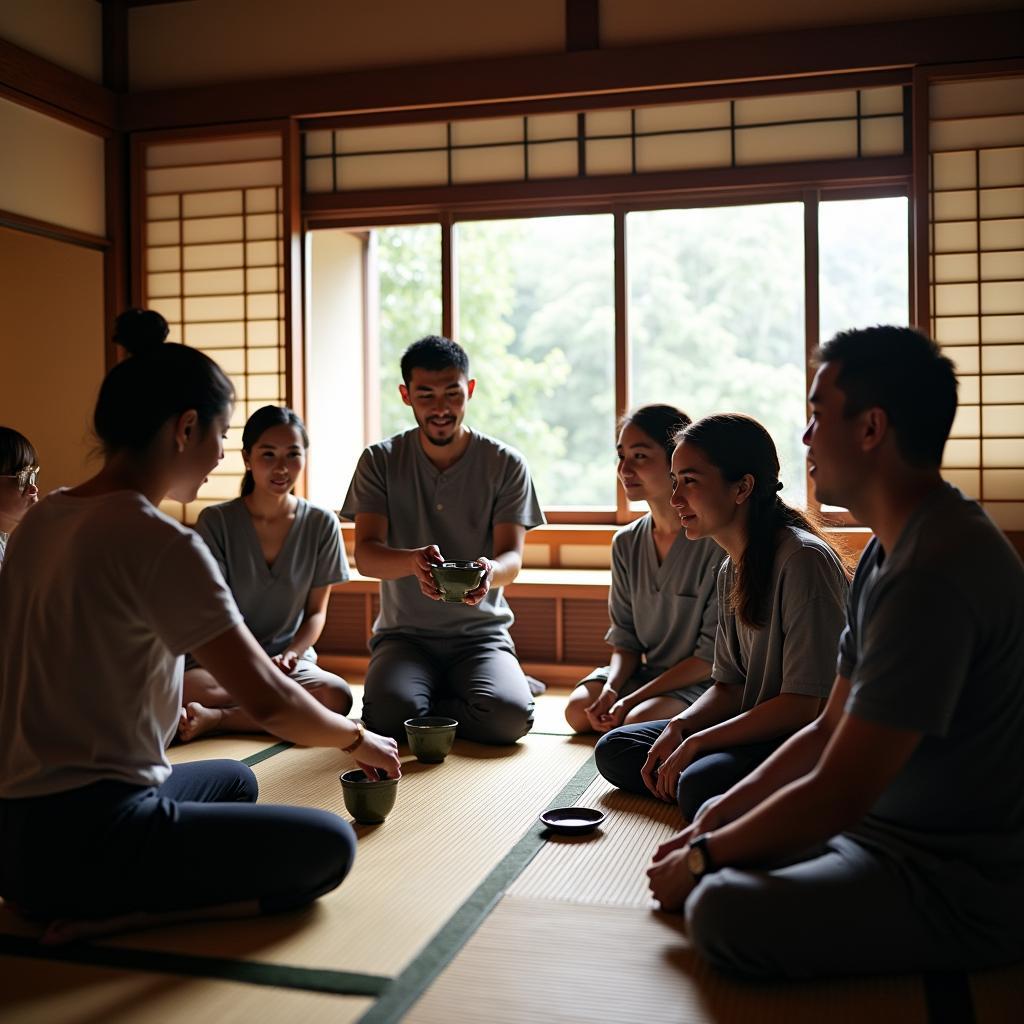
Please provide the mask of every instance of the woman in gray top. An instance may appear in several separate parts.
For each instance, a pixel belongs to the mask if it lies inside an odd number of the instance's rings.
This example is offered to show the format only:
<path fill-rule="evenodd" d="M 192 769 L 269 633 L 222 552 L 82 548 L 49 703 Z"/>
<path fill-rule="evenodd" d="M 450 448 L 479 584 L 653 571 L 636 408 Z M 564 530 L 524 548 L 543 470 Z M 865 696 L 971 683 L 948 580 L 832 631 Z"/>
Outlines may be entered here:
<path fill-rule="evenodd" d="M 332 584 L 347 580 L 350 575 L 336 515 L 291 493 L 304 466 L 309 441 L 302 420 L 290 409 L 270 405 L 257 410 L 247 421 L 242 438 L 242 453 L 246 469 L 240 498 L 203 510 L 195 526 L 215 558 L 250 631 L 278 668 L 331 710 L 345 716 L 352 706 L 352 691 L 343 679 L 318 667 L 313 646 L 323 630 Z M 209 731 L 251 732 L 260 728 L 206 669 L 189 659 L 186 666 L 178 737 L 185 742 Z"/>
<path fill-rule="evenodd" d="M 724 792 L 763 761 L 782 742 L 816 716 L 831 690 L 838 639 L 843 625 L 849 575 L 841 558 L 807 517 L 781 500 L 778 456 L 772 438 L 757 421 L 742 415 L 715 415 L 680 430 L 671 462 L 672 502 L 688 539 L 712 537 L 728 553 L 718 576 L 718 622 L 711 687 L 695 703 L 671 720 L 623 727 L 602 738 L 596 749 L 598 767 L 608 780 L 623 788 L 678 803 L 688 822 L 705 800 Z"/>
<path fill-rule="evenodd" d="M 3 563 L 9 537 L 30 507 L 39 500 L 39 492 L 35 482 L 39 471 L 38 457 L 34 448 L 26 437 L 12 428 L 0 426 L 0 569 Z"/>
<path fill-rule="evenodd" d="M 649 405 L 622 418 L 617 443 L 618 477 L 629 500 L 647 502 L 649 513 L 616 533 L 612 543 L 612 582 L 609 597 L 610 628 L 604 638 L 613 647 L 609 666 L 596 669 L 577 685 L 566 708 L 566 720 L 578 732 L 606 732 L 623 724 L 661 720 L 687 709 L 709 686 L 717 618 L 716 577 L 724 552 L 712 539 L 687 540 L 672 505 L 669 466 L 676 432 L 691 422 L 683 411 L 669 405 Z"/>

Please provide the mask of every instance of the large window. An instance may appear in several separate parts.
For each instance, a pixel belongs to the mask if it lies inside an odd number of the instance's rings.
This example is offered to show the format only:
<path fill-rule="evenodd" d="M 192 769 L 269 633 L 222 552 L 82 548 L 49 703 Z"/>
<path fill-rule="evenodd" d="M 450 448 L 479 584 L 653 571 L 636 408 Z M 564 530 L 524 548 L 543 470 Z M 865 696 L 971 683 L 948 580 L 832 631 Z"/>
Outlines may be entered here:
<path fill-rule="evenodd" d="M 785 499 L 802 505 L 806 499 L 805 474 L 800 436 L 805 422 L 805 393 L 803 205 L 797 202 L 776 204 L 632 213 L 627 219 L 630 309 L 631 405 L 664 402 L 679 406 L 695 419 L 716 412 L 739 412 L 755 417 L 769 430 L 779 450 Z"/>
<path fill-rule="evenodd" d="M 848 198 L 813 195 L 747 204 L 489 219 L 312 232 L 342 238 L 347 269 L 324 274 L 325 245 L 315 242 L 312 250 L 313 298 L 310 388 L 312 426 L 319 444 L 346 447 L 330 474 L 346 484 L 362 445 L 412 426 L 412 415 L 399 399 L 399 360 L 406 346 L 420 336 L 449 329 L 467 349 L 477 386 L 467 422 L 521 449 L 530 463 L 541 501 L 556 520 L 625 521 L 633 514 L 616 485 L 613 451 L 616 416 L 630 407 L 661 401 L 678 405 L 695 418 L 723 410 L 751 415 L 767 426 L 779 449 L 785 498 L 798 506 L 808 501 L 802 432 L 807 418 L 808 355 L 820 339 L 847 327 L 908 320 L 908 226 L 906 197 Z M 328 396 L 346 393 L 361 375 L 365 400 L 357 423 L 327 425 Z M 357 328 L 363 341 L 328 373 L 329 349 Z M 324 334 L 322 319 L 330 294 L 349 327 Z M 327 501 L 341 485 L 324 481 L 311 457 L 312 492 Z M 335 300 L 345 276 L 362 284 L 347 304 Z M 817 225 L 817 246 L 804 245 Z M 319 415 L 313 398 L 323 390 Z"/>

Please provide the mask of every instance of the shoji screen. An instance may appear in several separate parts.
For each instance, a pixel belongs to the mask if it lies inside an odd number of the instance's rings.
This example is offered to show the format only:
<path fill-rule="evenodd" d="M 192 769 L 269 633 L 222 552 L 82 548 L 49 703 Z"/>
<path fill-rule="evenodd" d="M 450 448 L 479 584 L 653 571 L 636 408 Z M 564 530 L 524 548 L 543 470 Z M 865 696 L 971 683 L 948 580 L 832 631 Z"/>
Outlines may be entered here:
<path fill-rule="evenodd" d="M 930 259 L 932 334 L 956 364 L 960 378 L 960 407 L 945 457 L 944 475 L 968 494 L 981 500 L 992 518 L 1006 530 L 1024 531 L 1024 76 L 934 83 L 930 89 L 930 170 L 931 192 Z"/>
<path fill-rule="evenodd" d="M 265 404 L 284 404 L 286 392 L 285 367 L 284 243 L 281 136 L 268 136 L 150 144 L 145 147 L 145 231 L 143 249 L 143 292 L 145 304 L 163 314 L 171 326 L 171 339 L 203 349 L 229 373 L 235 385 L 237 400 L 225 459 L 200 492 L 198 499 L 186 506 L 169 502 L 164 510 L 191 523 L 203 507 L 237 496 L 243 468 L 240 452 L 241 430 L 250 412 Z"/>

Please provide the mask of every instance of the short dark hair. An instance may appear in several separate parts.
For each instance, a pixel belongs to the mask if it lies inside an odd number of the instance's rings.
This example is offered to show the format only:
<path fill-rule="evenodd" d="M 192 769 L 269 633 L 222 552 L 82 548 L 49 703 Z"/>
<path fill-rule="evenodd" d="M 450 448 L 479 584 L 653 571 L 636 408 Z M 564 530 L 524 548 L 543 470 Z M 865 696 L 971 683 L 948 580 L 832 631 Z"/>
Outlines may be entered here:
<path fill-rule="evenodd" d="M 268 429 L 278 426 L 292 426 L 298 430 L 304 450 L 309 448 L 309 440 L 305 425 L 302 420 L 294 410 L 284 406 L 266 405 L 255 411 L 248 419 L 243 429 L 241 444 L 243 451 L 250 456 L 253 447 Z M 246 469 L 242 481 L 240 494 L 244 497 L 254 491 L 254 480 L 250 469 Z"/>
<path fill-rule="evenodd" d="M 691 424 L 691 417 L 678 408 L 664 404 L 653 404 L 641 407 L 622 416 L 618 424 L 619 434 L 627 425 L 634 425 L 651 439 L 663 447 L 670 463 L 676 444 L 675 438 L 678 432 Z"/>
<path fill-rule="evenodd" d="M 455 367 L 468 377 L 469 371 L 469 361 L 467 353 L 458 343 L 439 335 L 429 335 L 418 340 L 407 348 L 401 359 L 401 372 L 404 383 L 408 386 L 414 369 L 419 368 L 431 371 L 438 371 Z"/>
<path fill-rule="evenodd" d="M 196 410 L 200 429 L 205 432 L 216 418 L 231 408 L 234 400 L 234 390 L 230 380 L 221 368 L 201 350 L 180 344 L 166 343 L 167 325 L 163 317 L 154 311 L 133 310 L 118 317 L 114 339 L 128 351 L 129 357 L 115 365 L 102 382 L 94 413 L 94 431 L 107 455 L 121 450 L 140 452 L 146 449 L 168 419 L 189 410 Z"/>
<path fill-rule="evenodd" d="M 957 408 L 957 382 L 952 362 L 942 354 L 938 344 L 911 327 L 880 326 L 843 331 L 821 346 L 816 355 L 817 363 L 838 363 L 837 385 L 844 393 L 844 416 L 851 417 L 873 406 L 884 409 L 900 452 L 907 462 L 919 468 L 939 467 Z"/>
<path fill-rule="evenodd" d="M 21 470 L 38 464 L 38 456 L 34 447 L 25 436 L 13 428 L 0 426 L 0 475 L 15 475 Z"/>

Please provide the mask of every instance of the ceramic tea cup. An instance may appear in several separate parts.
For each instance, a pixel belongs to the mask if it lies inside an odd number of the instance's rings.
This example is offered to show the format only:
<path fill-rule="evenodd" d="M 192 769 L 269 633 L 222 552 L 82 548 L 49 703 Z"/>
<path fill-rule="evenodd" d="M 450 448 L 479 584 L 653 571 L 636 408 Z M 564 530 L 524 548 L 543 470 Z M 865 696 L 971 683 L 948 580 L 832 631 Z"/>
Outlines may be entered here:
<path fill-rule="evenodd" d="M 388 813 L 392 810 L 397 797 L 398 779 L 371 779 L 360 769 L 353 769 L 340 774 L 339 779 L 342 787 L 345 806 L 357 822 L 367 824 L 377 824 L 384 821 Z"/>
<path fill-rule="evenodd" d="M 425 763 L 442 763 L 454 742 L 458 723 L 456 719 L 443 717 L 420 717 L 406 720 L 404 724 L 410 748 L 418 761 Z"/>
<path fill-rule="evenodd" d="M 454 603 L 461 603 L 465 595 L 480 585 L 485 573 L 484 567 L 476 561 L 448 561 L 431 566 L 431 571 L 438 588 L 444 595 L 443 601 Z"/>

